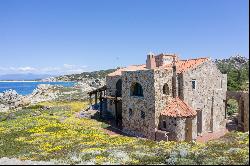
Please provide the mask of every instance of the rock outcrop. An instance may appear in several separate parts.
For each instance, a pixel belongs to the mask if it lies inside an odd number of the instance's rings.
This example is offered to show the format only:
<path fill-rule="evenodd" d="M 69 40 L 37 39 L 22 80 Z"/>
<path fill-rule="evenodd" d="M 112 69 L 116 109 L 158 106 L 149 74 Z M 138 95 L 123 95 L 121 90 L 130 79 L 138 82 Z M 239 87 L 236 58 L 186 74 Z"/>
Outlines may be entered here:
<path fill-rule="evenodd" d="M 78 81 L 75 85 L 76 88 L 80 88 L 85 91 L 88 92 L 92 90 L 96 89 L 105 85 L 106 81 L 105 83 L 105 79 L 103 79 L 97 78 L 99 79 L 93 78 L 86 78 L 82 79 L 79 83 Z"/>
<path fill-rule="evenodd" d="M 28 101 L 30 101 L 31 104 L 39 103 L 40 102 L 52 100 L 57 98 L 58 91 L 55 91 L 55 87 L 57 86 L 46 84 L 41 84 L 32 92 L 33 93 L 25 97 Z"/>
<path fill-rule="evenodd" d="M 0 111 L 7 111 L 9 109 L 17 108 L 18 106 L 23 104 L 23 96 L 18 94 L 15 90 L 10 90 L 12 89 L 5 91 L 2 93 L 0 93 Z"/>
<path fill-rule="evenodd" d="M 42 78 L 41 82 L 54 82 L 59 81 L 54 77 L 51 77 L 43 79 Z"/>
<path fill-rule="evenodd" d="M 55 99 L 57 96 L 58 92 L 53 89 L 57 86 L 54 86 L 46 84 L 40 84 L 33 92 L 32 94 L 25 96 L 20 95 L 14 90 L 9 90 L 5 91 L 2 93 L 0 93 L 0 112 L 8 111 L 10 109 L 14 109 L 32 104 L 38 103 L 43 101 L 47 101 Z"/>

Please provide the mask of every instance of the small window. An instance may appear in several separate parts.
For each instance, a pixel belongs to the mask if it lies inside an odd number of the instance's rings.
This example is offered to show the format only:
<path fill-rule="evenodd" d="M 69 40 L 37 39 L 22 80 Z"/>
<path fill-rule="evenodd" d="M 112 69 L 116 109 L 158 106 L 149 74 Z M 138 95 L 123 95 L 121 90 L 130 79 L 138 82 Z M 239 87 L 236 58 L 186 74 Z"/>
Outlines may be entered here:
<path fill-rule="evenodd" d="M 142 86 L 138 83 L 134 83 L 131 87 L 131 95 L 134 96 L 142 96 L 143 98 L 143 91 Z"/>
<path fill-rule="evenodd" d="M 132 109 L 130 107 L 129 110 L 129 117 L 131 117 L 133 112 L 132 113 Z"/>
<path fill-rule="evenodd" d="M 141 111 L 141 118 L 144 119 L 145 119 L 145 112 L 143 111 Z"/>
<path fill-rule="evenodd" d="M 163 89 L 163 94 L 169 95 L 169 88 L 168 84 L 164 84 Z"/>
<path fill-rule="evenodd" d="M 166 129 L 166 121 L 163 121 L 163 128 Z"/>
<path fill-rule="evenodd" d="M 196 80 L 192 80 L 192 89 L 195 90 L 196 88 Z"/>
<path fill-rule="evenodd" d="M 221 88 L 223 88 L 223 80 L 221 80 L 220 84 L 221 82 Z"/>

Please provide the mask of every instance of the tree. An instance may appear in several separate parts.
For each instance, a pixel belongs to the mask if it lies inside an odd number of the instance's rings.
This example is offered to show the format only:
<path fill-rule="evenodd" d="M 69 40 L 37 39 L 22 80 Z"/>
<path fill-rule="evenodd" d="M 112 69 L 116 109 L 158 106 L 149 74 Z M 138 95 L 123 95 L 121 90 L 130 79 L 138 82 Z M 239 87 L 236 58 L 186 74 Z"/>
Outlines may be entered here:
<path fill-rule="evenodd" d="M 215 62 L 217 65 L 219 69 L 223 74 L 227 74 L 228 78 L 228 90 L 231 91 L 247 90 L 248 89 L 248 85 L 247 83 L 249 80 L 249 59 L 246 58 L 239 55 L 235 56 L 233 56 L 228 59 L 222 59 L 220 60 L 216 59 Z"/>

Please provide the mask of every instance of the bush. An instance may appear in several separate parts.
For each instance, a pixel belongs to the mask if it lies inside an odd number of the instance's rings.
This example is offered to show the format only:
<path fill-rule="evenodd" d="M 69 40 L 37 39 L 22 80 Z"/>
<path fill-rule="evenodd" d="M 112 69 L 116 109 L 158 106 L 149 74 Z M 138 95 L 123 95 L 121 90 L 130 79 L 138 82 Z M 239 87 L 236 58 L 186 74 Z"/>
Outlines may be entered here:
<path fill-rule="evenodd" d="M 236 100 L 230 99 L 229 101 L 228 99 L 227 113 L 228 116 L 232 116 L 231 115 L 238 112 L 238 104 Z"/>

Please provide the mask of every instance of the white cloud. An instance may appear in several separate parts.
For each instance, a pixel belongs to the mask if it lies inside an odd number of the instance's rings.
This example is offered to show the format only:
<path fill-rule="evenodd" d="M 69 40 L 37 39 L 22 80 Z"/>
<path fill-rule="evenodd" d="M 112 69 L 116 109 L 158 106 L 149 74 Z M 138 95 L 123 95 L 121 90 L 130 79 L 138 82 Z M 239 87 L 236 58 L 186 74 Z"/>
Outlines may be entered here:
<path fill-rule="evenodd" d="M 32 67 L 26 66 L 28 67 L 21 67 L 17 68 L 18 71 L 22 71 L 27 72 L 35 71 L 36 69 Z"/>
<path fill-rule="evenodd" d="M 26 73 L 43 74 L 51 74 L 56 75 L 61 74 L 59 75 L 68 74 L 74 74 L 81 73 L 87 70 L 87 66 L 81 66 L 69 64 L 63 64 L 62 66 L 58 67 L 43 67 L 37 68 L 29 66 L 13 67 L 0 67 L 0 75 L 5 74 L 17 74 Z"/>
<path fill-rule="evenodd" d="M 64 64 L 63 67 L 69 69 L 71 69 L 77 66 L 69 64 Z"/>

